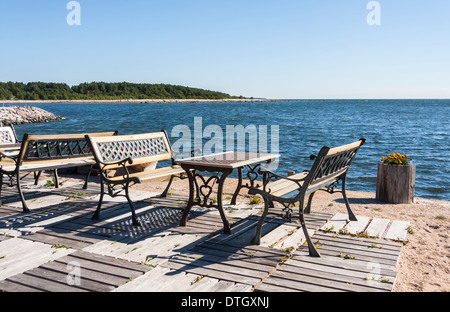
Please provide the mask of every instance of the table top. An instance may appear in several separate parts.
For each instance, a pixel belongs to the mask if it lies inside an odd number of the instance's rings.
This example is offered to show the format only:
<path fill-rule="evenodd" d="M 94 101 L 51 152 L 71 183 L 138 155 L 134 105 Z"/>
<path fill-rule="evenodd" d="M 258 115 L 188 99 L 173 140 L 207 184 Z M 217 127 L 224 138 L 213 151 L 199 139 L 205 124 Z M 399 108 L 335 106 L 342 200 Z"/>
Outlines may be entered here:
<path fill-rule="evenodd" d="M 230 151 L 226 152 L 199 156 L 177 160 L 175 161 L 182 165 L 194 165 L 211 167 L 226 168 L 237 168 L 254 163 L 276 159 L 281 156 L 279 154 L 263 153 L 240 152 Z"/>

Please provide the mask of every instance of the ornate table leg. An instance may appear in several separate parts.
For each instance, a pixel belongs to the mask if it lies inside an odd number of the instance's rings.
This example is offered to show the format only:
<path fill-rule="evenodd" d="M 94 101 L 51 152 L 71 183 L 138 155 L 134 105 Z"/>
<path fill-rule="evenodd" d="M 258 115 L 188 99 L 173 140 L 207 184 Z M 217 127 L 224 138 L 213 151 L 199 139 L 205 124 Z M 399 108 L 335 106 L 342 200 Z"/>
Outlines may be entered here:
<path fill-rule="evenodd" d="M 250 183 L 246 183 L 244 186 L 242 182 L 243 180 L 242 166 L 238 168 L 238 184 L 236 189 L 233 195 L 232 199 L 230 203 L 231 205 L 235 205 L 236 203 L 237 197 L 239 194 L 241 189 L 245 187 L 249 189 L 253 187 L 257 187 L 261 186 L 256 183 L 256 182 L 259 175 L 259 171 L 258 171 L 261 164 L 256 164 L 255 166 L 247 165 L 244 167 L 248 168 L 247 177 Z"/>
<path fill-rule="evenodd" d="M 212 171 L 210 167 L 194 168 L 194 170 L 190 167 L 181 165 L 186 172 L 189 180 L 189 199 L 180 221 L 180 226 L 186 226 L 189 213 L 192 207 L 196 205 L 209 208 L 214 207 L 218 209 L 224 225 L 224 233 L 230 234 L 230 227 L 224 211 L 222 201 L 223 189 L 226 178 L 233 170 L 228 168 L 224 169 L 213 168 L 215 172 L 221 172 L 221 177 L 214 175 L 208 178 L 206 178 L 199 174 L 198 171 Z M 218 183 L 217 199 L 215 200 L 210 199 L 214 185 L 217 181 Z M 197 184 L 197 177 L 201 183 L 199 188 Z M 198 197 L 194 197 L 196 193 Z"/>
<path fill-rule="evenodd" d="M 227 170 L 222 173 L 222 175 L 219 180 L 218 190 L 217 199 L 217 209 L 218 209 L 222 219 L 224 226 L 224 233 L 226 234 L 230 234 L 231 232 L 229 224 L 227 219 L 226 218 L 223 208 L 222 197 L 223 192 L 223 188 L 225 181 L 226 177 L 233 171 L 231 170 Z"/>

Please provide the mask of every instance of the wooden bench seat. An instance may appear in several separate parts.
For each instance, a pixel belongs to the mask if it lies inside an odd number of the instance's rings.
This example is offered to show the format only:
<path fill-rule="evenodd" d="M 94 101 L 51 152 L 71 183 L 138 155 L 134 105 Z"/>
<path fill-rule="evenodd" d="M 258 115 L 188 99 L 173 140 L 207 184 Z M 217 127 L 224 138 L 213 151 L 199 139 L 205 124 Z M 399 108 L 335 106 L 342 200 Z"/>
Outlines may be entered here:
<path fill-rule="evenodd" d="M 1 203 L 1 191 L 3 184 L 13 186 L 13 178 L 15 177 L 18 190 L 21 199 L 24 213 L 30 211 L 27 205 L 21 186 L 21 173 L 35 172 L 35 183 L 36 185 L 41 172 L 47 170 L 53 170 L 55 179 L 55 187 L 59 187 L 57 169 L 84 166 L 94 166 L 96 163 L 91 151 L 89 143 L 85 138 L 86 134 L 83 134 L 36 135 L 24 134 L 18 153 L 13 155 L 3 154 L 3 157 L 11 159 L 14 163 L 3 165 L 0 169 L 0 205 Z M 112 136 L 117 134 L 117 130 L 116 132 L 91 133 L 90 136 Z M 87 187 L 90 171 L 88 172 L 83 188 Z M 9 183 L 4 182 L 4 175 L 9 177 Z"/>
<path fill-rule="evenodd" d="M 140 183 L 144 181 L 168 176 L 173 175 L 181 174 L 185 172 L 180 166 L 170 166 L 168 167 L 160 168 L 149 171 L 146 171 L 131 173 L 126 177 L 136 183 Z M 123 176 L 119 176 L 117 177 L 111 177 L 110 180 L 113 181 L 119 181 L 123 180 Z"/>
<path fill-rule="evenodd" d="M 132 222 L 135 226 L 139 225 L 136 216 L 134 207 L 131 199 L 129 195 L 129 187 L 136 183 L 140 183 L 147 180 L 165 177 L 170 177 L 168 184 L 161 196 L 165 197 L 175 176 L 185 178 L 183 174 L 185 172 L 181 167 L 176 164 L 173 152 L 166 132 L 163 130 L 159 132 L 142 134 L 112 136 L 108 137 L 92 137 L 87 135 L 86 139 L 90 142 L 97 165 L 100 170 L 101 184 L 101 193 L 97 209 L 92 219 L 99 219 L 104 193 L 113 196 L 125 196 L 129 204 L 132 215 Z M 140 172 L 131 172 L 130 167 L 143 164 L 149 167 Z M 160 168 L 156 168 L 157 162 L 171 159 L 171 165 Z M 113 176 L 108 172 L 112 169 L 122 170 L 119 175 Z M 125 190 L 125 195 L 120 191 Z"/>
<path fill-rule="evenodd" d="M 325 190 L 331 193 L 339 181 L 342 181 L 342 192 L 350 220 L 357 220 L 351 209 L 347 198 L 345 189 L 346 175 L 349 169 L 351 163 L 360 147 L 365 143 L 365 139 L 363 138 L 358 141 L 353 143 L 333 148 L 325 146 L 321 149 L 317 156 L 310 156 L 315 160 L 310 170 L 290 176 L 283 176 L 264 169 L 264 182 L 263 186 L 256 188 L 251 188 L 248 193 L 253 195 L 260 194 L 264 199 L 265 207 L 262 215 L 258 223 L 256 234 L 253 242 L 260 245 L 261 232 L 262 226 L 270 208 L 274 208 L 274 202 L 282 203 L 285 214 L 284 218 L 291 220 L 293 207 L 298 204 L 300 222 L 308 245 L 310 255 L 315 256 L 320 256 L 310 238 L 304 222 L 304 213 L 310 213 L 313 196 L 317 190 Z M 305 208 L 306 195 L 309 195 L 308 202 Z"/>

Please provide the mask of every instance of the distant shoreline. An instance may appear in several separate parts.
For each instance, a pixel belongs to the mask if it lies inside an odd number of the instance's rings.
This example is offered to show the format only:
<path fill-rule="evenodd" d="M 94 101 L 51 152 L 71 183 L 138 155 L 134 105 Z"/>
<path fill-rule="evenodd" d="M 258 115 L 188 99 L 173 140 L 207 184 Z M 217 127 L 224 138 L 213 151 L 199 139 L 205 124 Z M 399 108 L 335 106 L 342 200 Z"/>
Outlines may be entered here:
<path fill-rule="evenodd" d="M 158 103 L 193 103 L 222 102 L 259 102 L 274 101 L 271 99 L 133 99 L 111 100 L 92 100 L 85 99 L 81 100 L 0 100 L 0 104 L 82 104 L 105 103 L 145 103 L 149 104 Z"/>

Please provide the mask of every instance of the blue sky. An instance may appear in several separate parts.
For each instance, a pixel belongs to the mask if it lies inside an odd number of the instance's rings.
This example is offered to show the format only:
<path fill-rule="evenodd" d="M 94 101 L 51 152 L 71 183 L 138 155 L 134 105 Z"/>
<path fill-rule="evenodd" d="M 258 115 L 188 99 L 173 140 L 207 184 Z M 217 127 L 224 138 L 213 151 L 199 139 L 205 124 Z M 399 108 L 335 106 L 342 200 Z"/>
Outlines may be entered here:
<path fill-rule="evenodd" d="M 370 26 L 367 22 L 369 0 L 257 0 L 162 0 L 158 1 L 130 0 L 79 0 L 81 25 L 69 26 L 66 19 L 69 12 L 66 0 L 0 0 L 0 81 L 33 81 L 64 82 L 70 85 L 92 81 L 154 83 L 165 83 L 196 87 L 251 97 L 286 98 L 450 98 L 450 0 L 379 0 L 381 25 Z"/>

